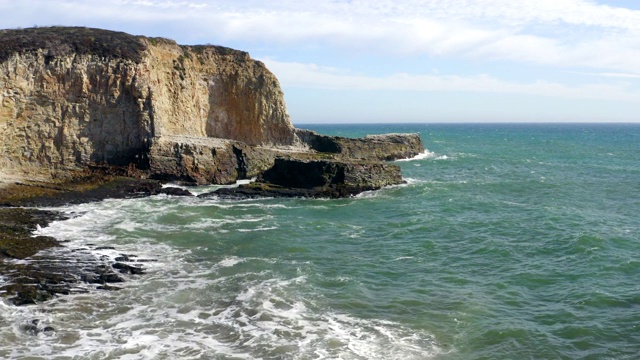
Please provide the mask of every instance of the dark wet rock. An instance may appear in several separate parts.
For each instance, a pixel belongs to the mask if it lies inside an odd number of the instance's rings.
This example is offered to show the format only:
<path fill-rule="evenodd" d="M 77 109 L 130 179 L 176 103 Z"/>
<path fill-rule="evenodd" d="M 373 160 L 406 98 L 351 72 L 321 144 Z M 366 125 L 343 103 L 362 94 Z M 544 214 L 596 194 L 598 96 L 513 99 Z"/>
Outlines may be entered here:
<path fill-rule="evenodd" d="M 423 152 L 424 147 L 420 138 L 419 134 L 414 133 L 406 134 L 392 134 L 370 135 L 363 138 L 347 138 L 343 137 L 322 135 L 310 130 L 300 129 L 296 129 L 296 134 L 302 142 L 308 144 L 311 149 L 321 153 L 333 154 L 335 159 L 355 160 L 378 161 L 388 161 L 413 157 Z"/>
<path fill-rule="evenodd" d="M 17 287 L 18 289 L 13 297 L 9 298 L 10 302 L 15 305 L 25 305 L 34 304 L 48 300 L 52 298 L 53 294 L 47 291 L 42 289 L 39 285 L 33 284 L 27 284 L 22 286 L 18 285 Z"/>
<path fill-rule="evenodd" d="M 232 188 L 222 188 L 210 193 L 200 195 L 200 197 L 211 197 L 215 196 L 224 199 L 251 199 L 268 197 L 301 198 L 337 198 L 338 196 L 327 189 L 320 188 L 314 189 L 294 188 L 290 188 L 274 185 L 262 183 L 254 183 Z"/>
<path fill-rule="evenodd" d="M 106 272 L 99 275 L 98 280 L 101 283 L 116 283 L 125 282 L 124 278 L 113 272 Z"/>
<path fill-rule="evenodd" d="M 27 258 L 25 262 L 0 261 L 0 271 L 7 281 L 0 286 L 0 293 L 7 297 L 10 302 L 16 305 L 23 305 L 36 304 L 51 299 L 52 297 L 77 293 L 86 293 L 89 289 L 82 284 L 99 284 L 105 289 L 110 289 L 109 283 L 120 283 L 126 280 L 123 274 L 145 274 L 142 266 L 135 266 L 119 263 L 110 266 L 111 257 L 99 258 L 89 252 L 75 252 L 65 248 L 58 248 L 54 251 L 46 250 L 35 256 Z M 129 259 L 136 258 L 134 254 L 126 254 Z"/>
<path fill-rule="evenodd" d="M 70 286 L 67 284 L 53 284 L 49 285 L 44 285 L 42 286 L 43 290 L 44 290 L 53 295 L 59 294 L 64 295 L 69 295 L 71 292 Z"/>
<path fill-rule="evenodd" d="M 142 267 L 134 266 L 118 262 L 117 262 L 112 265 L 113 268 L 118 270 L 122 273 L 126 274 L 127 273 L 134 275 L 140 274 L 144 274 L 145 273 L 143 268 Z"/>
<path fill-rule="evenodd" d="M 20 326 L 20 329 L 21 331 L 30 335 L 37 335 L 40 331 L 37 326 L 38 325 L 30 324 L 24 324 Z"/>
<path fill-rule="evenodd" d="M 101 283 L 99 274 L 88 272 L 86 273 L 84 273 L 80 274 L 80 280 L 81 282 L 90 283 Z"/>
<path fill-rule="evenodd" d="M 114 261 L 119 262 L 128 262 L 132 260 L 127 256 L 125 255 L 121 255 L 123 256 L 116 257 L 114 260 Z"/>
<path fill-rule="evenodd" d="M 160 190 L 160 194 L 164 194 L 172 196 L 194 196 L 191 192 L 185 189 L 180 188 L 176 187 L 165 187 Z"/>
<path fill-rule="evenodd" d="M 143 263 L 150 262 L 156 262 L 159 260 L 155 259 L 148 259 L 142 258 L 144 259 L 136 259 L 135 262 Z"/>
<path fill-rule="evenodd" d="M 200 195 L 200 197 L 217 196 L 223 198 L 287 197 L 336 198 L 349 197 L 365 191 L 376 190 L 385 186 L 403 183 L 399 167 L 393 164 L 378 162 L 323 160 L 306 160 L 277 159 L 273 167 L 262 174 L 256 182 L 232 188 L 222 188 L 210 193 Z"/>
<path fill-rule="evenodd" d="M 0 257 L 5 257 L 22 259 L 34 255 L 40 250 L 56 246 L 59 246 L 59 242 L 50 237 L 38 236 L 33 238 L 32 233 L 39 226 L 44 226 L 53 221 L 65 219 L 66 217 L 61 214 L 56 212 L 33 209 L 15 208 L 0 208 Z"/>
<path fill-rule="evenodd" d="M 55 330 L 54 328 L 50 326 L 41 327 L 37 326 L 39 325 L 39 321 L 40 320 L 37 319 L 33 320 L 29 323 L 23 324 L 19 327 L 21 331 L 30 335 L 37 335 L 40 333 L 45 333 L 54 332 Z"/>
<path fill-rule="evenodd" d="M 403 183 L 400 168 L 396 165 L 379 162 L 367 162 L 320 160 L 308 161 L 284 159 L 277 159 L 274 166 L 259 176 L 259 181 L 285 187 L 297 188 L 338 187 L 348 188 L 359 192 L 369 190 L 378 189 L 384 186 Z"/>
<path fill-rule="evenodd" d="M 0 205 L 7 206 L 29 206 L 33 207 L 52 206 L 60 206 L 70 204 L 76 204 L 99 201 L 110 198 L 115 199 L 141 197 L 160 194 L 163 185 L 157 180 L 143 179 L 106 175 L 101 175 L 96 173 L 70 181 L 57 184 L 32 182 L 19 183 L 6 187 L 0 197 Z"/>
<path fill-rule="evenodd" d="M 50 222 L 69 218 L 61 213 L 27 208 L 1 206 L 53 206 L 102 200 L 106 198 L 119 198 L 145 196 L 157 194 L 163 189 L 158 181 L 117 177 L 108 175 L 103 177 L 95 174 L 62 184 L 33 183 L 27 184 L 18 184 L 3 188 L 0 192 L 0 272 L 7 281 L 0 285 L 0 296 L 7 297 L 12 304 L 19 305 L 36 304 L 50 299 L 55 296 L 88 291 L 78 285 L 84 283 L 106 284 L 124 282 L 125 278 L 113 271 L 112 267 L 107 264 L 112 259 L 106 255 L 97 257 L 91 253 L 89 248 L 67 249 L 52 237 L 32 236 L 33 231 L 40 227 L 46 227 Z M 144 273 L 140 267 L 132 267 L 119 270 L 123 273 L 138 274 Z M 96 246 L 92 244 L 93 250 L 116 250 L 114 246 Z M 137 256 L 129 254 L 121 254 L 128 262 Z M 16 262 L 11 259 L 26 259 L 28 262 Z"/>

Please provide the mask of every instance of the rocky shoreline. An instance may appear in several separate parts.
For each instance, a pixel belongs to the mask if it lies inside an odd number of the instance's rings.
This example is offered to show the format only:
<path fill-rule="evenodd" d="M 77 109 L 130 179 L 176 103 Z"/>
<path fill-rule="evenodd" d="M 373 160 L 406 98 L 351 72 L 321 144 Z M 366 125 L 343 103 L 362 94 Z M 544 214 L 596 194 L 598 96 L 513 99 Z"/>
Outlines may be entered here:
<path fill-rule="evenodd" d="M 129 198 L 154 195 L 163 193 L 173 195 L 192 195 L 187 191 L 179 188 L 163 187 L 159 181 L 130 178 L 98 174 L 92 174 L 75 181 L 54 184 L 30 183 L 21 183 L 5 186 L 0 191 L 0 273 L 5 280 L 0 286 L 0 296 L 5 297 L 14 305 L 25 305 L 34 304 L 51 299 L 53 296 L 87 292 L 91 290 L 117 290 L 121 288 L 113 285 L 125 281 L 124 274 L 135 275 L 144 274 L 144 263 L 155 260 L 138 258 L 135 254 L 120 254 L 114 257 L 95 257 L 91 251 L 100 250 L 118 250 L 114 247 L 95 244 L 88 248 L 76 249 L 67 248 L 64 243 L 50 237 L 32 235 L 38 227 L 45 227 L 53 221 L 67 220 L 68 216 L 56 211 L 36 209 L 40 207 L 50 207 L 104 200 L 108 198 Z"/>

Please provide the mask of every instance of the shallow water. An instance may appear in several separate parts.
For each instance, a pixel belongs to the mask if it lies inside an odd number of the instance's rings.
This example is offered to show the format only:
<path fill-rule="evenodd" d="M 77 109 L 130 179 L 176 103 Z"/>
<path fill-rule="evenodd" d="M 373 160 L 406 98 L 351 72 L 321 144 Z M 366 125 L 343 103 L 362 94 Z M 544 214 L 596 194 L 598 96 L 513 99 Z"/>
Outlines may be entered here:
<path fill-rule="evenodd" d="M 639 125 L 324 125 L 308 126 L 322 133 L 349 136 L 390 132 L 420 132 L 428 151 L 413 160 L 397 162 L 409 183 L 343 200 L 277 199 L 237 201 L 159 196 L 142 199 L 114 200 L 61 208 L 75 217 L 41 229 L 39 233 L 68 241 L 67 246 L 113 245 L 117 249 L 94 251 L 112 258 L 124 252 L 159 261 L 145 263 L 148 275 L 130 277 L 123 290 L 63 296 L 36 306 L 18 308 L 0 303 L 0 358 L 115 359 L 390 359 L 635 358 L 640 351 L 640 236 L 640 152 Z M 34 318 L 57 331 L 30 336 L 19 328 Z M 211 187 L 192 190 L 205 193 Z"/>

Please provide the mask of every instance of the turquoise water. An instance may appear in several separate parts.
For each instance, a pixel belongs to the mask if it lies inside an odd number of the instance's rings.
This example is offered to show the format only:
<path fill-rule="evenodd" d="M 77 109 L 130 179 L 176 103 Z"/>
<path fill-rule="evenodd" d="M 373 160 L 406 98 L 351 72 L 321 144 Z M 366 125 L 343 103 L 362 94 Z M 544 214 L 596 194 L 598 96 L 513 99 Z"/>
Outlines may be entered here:
<path fill-rule="evenodd" d="M 304 125 L 321 133 L 348 136 L 392 132 L 420 132 L 428 152 L 416 159 L 398 162 L 408 183 L 343 200 L 271 199 L 244 201 L 166 197 L 109 201 L 62 208 L 76 217 L 39 231 L 69 241 L 68 247 L 111 244 L 121 251 L 159 260 L 148 264 L 149 275 L 131 278 L 123 291 L 66 296 L 31 308 L 0 307 L 0 358 L 141 358 L 244 359 L 635 359 L 640 350 L 640 125 L 444 125 Z M 27 335 L 19 332 L 19 324 L 34 317 L 58 330 L 52 334 Z M 211 187 L 191 189 L 205 193 Z M 107 250 L 95 254 L 115 256 Z"/>

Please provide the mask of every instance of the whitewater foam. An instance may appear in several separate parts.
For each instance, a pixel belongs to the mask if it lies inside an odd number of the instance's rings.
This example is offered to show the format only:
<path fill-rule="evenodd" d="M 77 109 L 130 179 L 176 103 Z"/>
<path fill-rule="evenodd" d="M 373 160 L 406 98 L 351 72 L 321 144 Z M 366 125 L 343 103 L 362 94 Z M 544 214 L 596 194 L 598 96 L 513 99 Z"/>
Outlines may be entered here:
<path fill-rule="evenodd" d="M 411 158 L 401 159 L 395 160 L 398 162 L 405 162 L 423 160 L 428 159 L 441 160 L 445 160 L 450 158 L 446 155 L 442 155 L 438 156 L 437 154 L 426 149 L 421 153 Z"/>
<path fill-rule="evenodd" d="M 294 259 L 247 257 L 228 254 L 213 261 L 205 239 L 200 246 L 176 246 L 164 237 L 178 234 L 186 240 L 195 229 L 206 234 L 276 230 L 271 212 L 301 208 L 299 201 L 293 206 L 260 201 L 234 203 L 206 200 L 207 206 L 192 207 L 197 201 L 175 197 L 152 197 L 143 199 L 113 200 L 54 209 L 72 215 L 72 219 L 54 222 L 36 231 L 37 235 L 51 236 L 65 242 L 64 252 L 84 248 L 82 254 L 109 262 L 125 253 L 156 260 L 144 264 L 148 274 L 141 276 L 127 275 L 121 290 L 109 292 L 94 291 L 55 298 L 47 303 L 24 308 L 14 308 L 3 303 L 0 310 L 0 358 L 35 357 L 81 357 L 111 359 L 181 358 L 190 359 L 222 357 L 245 358 L 306 358 L 327 359 L 365 357 L 370 359 L 403 358 L 427 358 L 439 352 L 432 336 L 424 331 L 388 321 L 360 318 L 332 309 L 308 278 L 313 262 Z M 45 334 L 30 335 L 21 330 L 21 325 L 36 319 L 44 326 L 52 326 L 56 331 Z M 354 202 L 311 201 L 303 207 L 310 209 L 329 209 L 347 206 Z M 365 229 L 356 225 L 345 228 L 345 237 L 359 238 Z M 296 272 L 291 278 L 275 270 L 288 263 Z M 340 277 L 340 283 L 350 283 L 351 277 Z"/>

